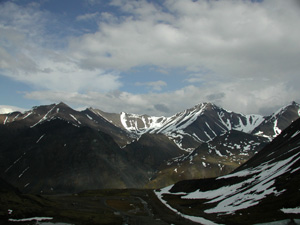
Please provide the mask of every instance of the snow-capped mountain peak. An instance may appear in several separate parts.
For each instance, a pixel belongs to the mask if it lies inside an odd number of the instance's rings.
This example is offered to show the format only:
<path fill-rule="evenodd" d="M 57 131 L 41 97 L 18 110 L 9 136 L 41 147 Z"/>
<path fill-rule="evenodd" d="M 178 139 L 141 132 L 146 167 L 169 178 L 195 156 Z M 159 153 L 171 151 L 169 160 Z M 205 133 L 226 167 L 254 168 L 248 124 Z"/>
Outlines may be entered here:
<path fill-rule="evenodd" d="M 256 135 L 268 137 L 271 140 L 279 135 L 283 129 L 285 129 L 290 123 L 294 121 L 300 117 L 299 110 L 300 112 L 300 105 L 297 103 L 293 101 L 292 103 L 286 106 L 282 107 L 271 115 L 269 116 L 264 117 L 264 121 L 251 132 Z"/>
<path fill-rule="evenodd" d="M 120 120 L 123 127 L 124 128 L 130 132 L 133 132 L 137 134 L 137 135 L 141 135 L 145 133 L 150 133 L 162 127 L 165 122 L 170 118 L 166 117 L 159 117 L 144 115 L 131 114 L 123 112 L 121 112 L 120 115 Z"/>
<path fill-rule="evenodd" d="M 298 103 L 293 102 L 287 106 L 281 108 L 269 116 L 253 115 L 246 115 L 226 110 L 211 103 L 201 103 L 190 108 L 177 113 L 170 117 L 141 115 L 123 112 L 119 114 L 115 113 L 107 113 L 97 109 L 90 108 L 80 112 L 73 109 L 63 103 L 35 107 L 30 110 L 23 113 L 17 112 L 0 115 L 0 123 L 5 124 L 21 120 L 26 120 L 26 124 L 30 126 L 35 126 L 46 121 L 53 119 L 60 119 L 67 120 L 75 126 L 90 126 L 99 129 L 112 135 L 118 139 L 118 143 L 123 146 L 147 133 L 154 134 L 163 134 L 176 143 L 181 149 L 190 151 L 198 147 L 201 143 L 210 141 L 217 137 L 230 131 L 234 130 L 269 138 L 271 140 L 293 121 L 300 117 L 300 107 Z"/>
<path fill-rule="evenodd" d="M 225 133 L 231 130 L 236 130 L 250 133 L 263 121 L 263 117 L 259 115 L 249 115 L 237 114 L 219 107 L 211 103 L 200 103 L 189 109 L 187 109 L 172 116 L 168 117 L 153 117 L 149 116 L 123 113 L 120 114 L 120 118 L 123 128 L 138 135 L 141 135 L 145 133 L 159 133 L 164 134 L 174 141 L 180 148 L 187 150 L 187 149 L 191 150 L 199 145 L 199 143 L 210 141 L 215 137 Z"/>
<path fill-rule="evenodd" d="M 262 126 L 267 120 L 271 120 L 270 117 L 275 118 L 280 118 L 288 112 L 292 115 L 289 115 L 293 120 L 299 117 L 299 113 L 290 109 L 296 108 L 300 109 L 299 105 L 294 102 L 290 105 L 283 107 L 271 116 L 267 117 L 253 114 L 247 115 L 230 111 L 219 107 L 212 103 L 201 103 L 190 108 L 177 113 L 169 117 L 160 116 L 160 117 L 144 115 L 133 114 L 122 112 L 119 114 L 107 113 L 101 112 L 101 115 L 108 121 L 109 121 L 130 133 L 135 137 L 139 137 L 145 133 L 156 134 L 164 134 L 174 141 L 181 149 L 190 151 L 199 146 L 201 143 L 209 141 L 220 135 L 224 134 L 231 130 L 241 131 L 245 133 L 253 134 L 254 130 L 259 136 L 267 137 L 271 140 L 275 137 L 274 134 L 278 135 L 282 129 L 292 122 L 287 119 L 288 123 L 282 125 L 281 122 L 277 129 L 273 130 L 274 124 L 274 120 L 272 123 L 272 133 L 258 132 L 256 130 Z"/>

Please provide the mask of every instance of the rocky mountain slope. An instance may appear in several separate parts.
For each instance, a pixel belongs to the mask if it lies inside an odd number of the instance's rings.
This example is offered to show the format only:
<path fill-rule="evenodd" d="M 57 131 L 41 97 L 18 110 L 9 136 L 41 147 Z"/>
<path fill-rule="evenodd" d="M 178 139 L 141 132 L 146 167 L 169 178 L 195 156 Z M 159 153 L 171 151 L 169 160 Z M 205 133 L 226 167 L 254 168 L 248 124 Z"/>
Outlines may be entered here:
<path fill-rule="evenodd" d="M 198 180 L 182 181 L 157 191 L 156 194 L 163 203 L 170 209 L 187 219 L 204 224 L 242 224 L 268 223 L 293 218 L 293 219 L 300 218 L 300 194 L 299 190 L 300 180 L 300 118 L 293 123 L 269 144 L 247 162 L 231 173 L 222 177 Z"/>
<path fill-rule="evenodd" d="M 152 171 L 152 175 L 155 174 L 160 166 L 172 158 L 182 156 L 187 154 L 180 149 L 171 141 L 165 136 L 161 134 L 145 134 L 137 141 L 133 142 L 125 147 L 124 150 L 128 155 L 129 158 L 134 160 L 138 163 L 142 163 L 142 165 L 146 167 L 148 172 Z"/>
<path fill-rule="evenodd" d="M 299 116 L 299 105 L 294 102 L 268 117 L 253 115 L 244 115 L 227 111 L 209 103 L 203 103 L 170 117 L 158 117 L 142 116 L 124 113 L 116 114 L 106 113 L 96 109 L 89 108 L 83 111 L 77 111 L 62 103 L 35 107 L 24 113 L 16 112 L 0 115 L 0 132 L 1 136 L 0 145 L 0 176 L 22 190 L 30 192 L 70 192 L 93 188 L 134 187 L 161 187 L 185 179 L 206 178 L 227 174 L 258 152 L 264 144 L 276 136 L 289 124 Z"/>
<path fill-rule="evenodd" d="M 155 224 L 159 225 L 172 224 L 205 224 L 209 225 L 220 224 L 298 224 L 300 220 L 299 193 L 300 177 L 300 119 L 295 122 L 245 164 L 241 166 L 232 173 L 222 177 L 198 180 L 182 181 L 170 186 L 156 191 L 136 189 L 93 190 L 71 195 L 24 195 L 0 178 L 0 224 L 25 223 L 41 223 L 36 221 L 50 221 L 54 223 L 64 222 L 70 224 Z M 43 136 L 38 142 L 42 140 L 47 136 Z"/>
<path fill-rule="evenodd" d="M 0 131 L 1 133 L 0 176 L 7 181 L 25 192 L 46 193 L 73 192 L 92 188 L 133 187 L 138 187 L 143 186 L 148 179 L 147 171 L 143 170 L 138 164 L 134 166 L 133 160 L 129 158 L 125 152 L 118 146 L 110 136 L 100 131 L 96 131 L 88 127 L 77 127 L 61 119 L 53 119 L 53 120 L 38 124 L 31 128 L 25 128 L 16 130 L 9 127 L 1 127 Z"/>
<path fill-rule="evenodd" d="M 264 119 L 256 127 L 248 125 L 248 129 L 246 126 L 232 126 L 230 130 L 215 137 L 213 139 L 203 143 L 189 154 L 181 157 L 169 160 L 166 164 L 163 164 L 157 174 L 152 178 L 147 187 L 153 188 L 166 186 L 181 180 L 187 179 L 208 178 L 221 176 L 227 174 L 249 159 L 267 144 L 271 140 L 275 137 L 293 121 L 299 118 L 299 104 L 292 102 L 291 104 L 278 110 L 270 116 L 262 117 Z M 246 118 L 254 118 L 254 116 L 246 116 Z M 214 107 L 215 110 L 221 110 L 217 107 Z M 232 117 L 237 114 L 232 113 Z M 254 121 L 249 121 L 250 125 Z M 239 121 L 242 115 L 239 115 Z M 219 123 L 217 119 L 215 123 Z M 230 125 L 229 118 L 228 120 L 227 120 Z M 197 118 L 200 120 L 203 118 Z"/>
<path fill-rule="evenodd" d="M 239 131 L 232 130 L 223 135 L 219 136 L 208 142 L 201 145 L 190 153 L 186 155 L 169 160 L 167 163 L 162 165 L 159 170 L 149 183 L 148 187 L 154 188 L 167 186 L 182 180 L 216 177 L 228 174 L 252 157 L 266 145 L 268 141 L 268 139 Z"/>
<path fill-rule="evenodd" d="M 77 111 L 73 109 L 62 102 L 58 104 L 45 105 L 34 107 L 30 110 L 23 113 L 19 112 L 15 112 L 7 114 L 0 115 L 0 124 L 6 125 L 6 126 L 18 128 L 27 127 L 33 128 L 39 124 L 55 119 L 61 119 L 71 124 L 76 127 L 82 127 L 86 126 L 91 128 L 95 130 L 99 130 L 112 136 L 116 142 L 120 145 L 125 145 L 129 141 L 131 141 L 130 135 L 127 131 L 116 126 L 108 121 L 91 108 L 89 108 L 83 111 Z"/>
<path fill-rule="evenodd" d="M 118 126 L 122 125 L 122 127 L 128 131 L 137 135 L 141 135 L 145 133 L 160 133 L 166 135 L 171 139 L 181 148 L 185 150 L 191 150 L 199 146 L 199 144 L 211 140 L 215 137 L 225 133 L 228 131 L 233 129 L 249 133 L 263 121 L 263 117 L 258 115 L 244 115 L 230 112 L 216 106 L 216 105 L 209 103 L 204 103 L 196 105 L 192 108 L 185 110 L 170 117 L 153 117 L 145 115 L 140 115 L 130 114 L 122 112 L 119 118 L 114 114 L 104 114 L 102 115 Z"/>
<path fill-rule="evenodd" d="M 205 103 L 199 104 L 191 108 L 178 113 L 170 117 L 156 117 L 145 115 L 141 115 L 131 114 L 123 112 L 119 114 L 111 113 L 106 113 L 99 110 L 98 111 L 102 116 L 115 125 L 126 130 L 131 133 L 140 136 L 146 133 L 158 133 L 163 134 L 171 139 L 181 148 L 188 151 L 193 150 L 201 144 L 212 140 L 216 137 L 226 133 L 231 130 L 240 131 L 246 133 L 267 137 L 270 141 L 275 137 L 293 121 L 300 117 L 300 107 L 298 103 L 292 101 L 292 103 L 280 109 L 276 112 L 269 116 L 253 115 L 246 115 L 225 110 L 211 103 Z"/>
<path fill-rule="evenodd" d="M 107 113 L 98 109 L 88 108 L 83 111 L 76 111 L 63 103 L 34 107 L 33 109 L 23 113 L 17 112 L 0 115 L 0 123 L 9 126 L 28 126 L 32 127 L 44 121 L 59 118 L 66 120 L 75 126 L 88 126 L 94 129 L 102 131 L 112 136 L 117 143 L 122 147 L 146 133 L 155 134 L 162 134 L 168 137 L 183 150 L 191 151 L 203 143 L 213 140 L 215 137 L 223 135 L 229 131 L 233 130 L 265 137 L 271 140 L 275 137 L 293 121 L 300 117 L 300 105 L 293 101 L 292 103 L 280 109 L 276 112 L 269 116 L 253 115 L 245 115 L 225 110 L 211 103 L 203 103 L 178 113 L 170 117 L 159 117 L 144 115 L 131 114 L 123 112 L 119 114 L 113 113 Z"/>
<path fill-rule="evenodd" d="M 264 121 L 251 132 L 252 134 L 266 137 L 270 139 L 271 140 L 275 137 L 279 135 L 281 132 L 283 130 L 288 126 L 294 121 L 298 119 L 300 116 L 300 107 L 298 103 L 294 102 L 291 103 L 291 104 L 281 108 L 272 114 L 272 115 L 264 117 Z"/>

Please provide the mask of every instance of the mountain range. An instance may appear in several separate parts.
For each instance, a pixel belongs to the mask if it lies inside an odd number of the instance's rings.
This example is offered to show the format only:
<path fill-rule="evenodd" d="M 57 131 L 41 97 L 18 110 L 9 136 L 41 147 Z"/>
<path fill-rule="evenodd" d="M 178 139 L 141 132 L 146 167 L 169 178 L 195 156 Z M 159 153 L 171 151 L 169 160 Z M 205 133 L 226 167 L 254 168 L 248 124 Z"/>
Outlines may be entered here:
<path fill-rule="evenodd" d="M 300 180 L 300 119 L 297 119 L 250 159 L 231 172 L 219 177 L 188 180 L 183 180 L 169 186 L 159 189 L 115 189 L 87 190 L 72 194 L 55 195 L 33 194 L 24 194 L 1 178 L 0 179 L 0 224 L 7 224 L 22 223 L 27 224 L 75 224 L 150 224 L 160 225 L 175 224 L 182 225 L 203 224 L 207 225 L 228 224 L 253 224 L 257 225 L 300 224 L 300 194 L 299 190 Z M 145 147 L 154 141 L 165 142 L 165 136 L 160 134 L 149 135 L 145 134 L 139 139 Z M 225 134 L 223 139 L 219 139 L 215 144 L 231 135 L 237 137 L 240 131 L 231 131 L 229 135 Z M 6 170 L 10 171 L 19 165 L 20 159 Z M 90 158 L 91 168 L 97 166 L 94 162 L 95 154 Z M 20 173 L 20 178 L 26 175 L 29 169 Z M 138 150 L 131 157 L 140 157 Z M 189 158 L 194 157 L 197 153 L 184 156 Z M 107 141 L 112 139 L 100 133 Z M 157 166 L 153 160 L 149 165 Z M 46 136 L 38 139 L 39 144 Z M 114 162 L 113 157 L 109 157 L 109 161 Z M 71 137 L 75 135 L 76 131 L 72 131 Z M 97 135 L 90 138 L 98 140 Z M 76 130 L 78 127 L 68 124 Z M 57 127 L 64 128 L 59 123 Z M 162 144 L 162 149 L 168 147 Z M 54 169 L 49 165 L 49 171 Z M 46 223 L 37 221 L 52 221 Z M 40 158 L 43 163 L 48 162 Z M 88 138 L 84 136 L 82 141 Z M 144 150 L 149 151 L 150 147 Z M 96 150 L 100 147 L 96 145 Z M 181 157 L 176 160 L 181 161 Z M 42 178 L 37 176 L 37 180 Z"/>
<path fill-rule="evenodd" d="M 63 103 L 39 106 L 25 112 L 15 112 L 0 115 L 0 132 L 1 136 L 0 145 L 0 176 L 7 181 L 25 192 L 45 193 L 76 192 L 80 190 L 102 188 L 162 187 L 184 179 L 208 178 L 227 174 L 242 164 L 254 155 L 300 116 L 298 103 L 293 102 L 268 116 L 252 115 L 245 115 L 225 110 L 211 103 L 202 103 L 169 117 L 158 117 L 125 113 L 107 113 L 98 109 L 88 108 L 82 111 L 77 111 Z"/>

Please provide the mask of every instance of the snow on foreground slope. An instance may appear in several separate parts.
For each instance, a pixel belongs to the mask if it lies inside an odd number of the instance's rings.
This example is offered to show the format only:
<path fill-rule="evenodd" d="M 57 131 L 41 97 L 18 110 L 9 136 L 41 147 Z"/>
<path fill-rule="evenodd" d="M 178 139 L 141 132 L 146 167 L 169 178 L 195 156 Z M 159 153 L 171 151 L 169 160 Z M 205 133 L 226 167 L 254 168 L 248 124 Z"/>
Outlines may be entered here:
<path fill-rule="evenodd" d="M 298 119 L 269 145 L 244 165 L 231 174 L 214 179 L 183 181 L 160 190 L 155 191 L 156 195 L 166 206 L 182 216 L 195 222 L 206 224 L 226 223 L 227 224 L 240 219 L 248 221 L 252 219 L 253 223 L 264 222 L 268 222 L 287 218 L 287 214 L 291 214 L 296 218 L 300 218 L 300 215 L 295 214 L 296 210 L 285 210 L 288 209 L 296 209 L 300 207 L 300 126 L 300 120 Z"/>

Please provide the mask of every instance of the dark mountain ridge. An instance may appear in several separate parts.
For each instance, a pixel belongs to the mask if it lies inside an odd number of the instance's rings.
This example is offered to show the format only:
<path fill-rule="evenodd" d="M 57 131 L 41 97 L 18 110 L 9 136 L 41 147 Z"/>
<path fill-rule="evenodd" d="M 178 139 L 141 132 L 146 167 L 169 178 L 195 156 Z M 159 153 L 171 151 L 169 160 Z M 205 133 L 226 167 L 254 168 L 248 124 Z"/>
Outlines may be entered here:
<path fill-rule="evenodd" d="M 253 115 L 246 115 L 225 110 L 211 103 L 203 103 L 178 113 L 170 117 L 158 117 L 152 116 L 131 114 L 123 112 L 119 114 L 113 113 L 107 113 L 98 109 L 88 108 L 83 111 L 76 111 L 63 103 L 34 107 L 33 109 L 23 113 L 17 112 L 0 115 L 0 123 L 9 126 L 28 126 L 32 127 L 46 120 L 57 118 L 61 118 L 71 123 L 75 126 L 88 126 L 96 130 L 100 130 L 112 136 L 117 143 L 122 147 L 146 133 L 155 134 L 162 134 L 173 140 L 181 149 L 191 151 L 203 143 L 213 140 L 214 138 L 232 130 L 240 131 L 268 138 L 271 140 L 275 137 L 293 121 L 300 117 L 300 104 L 293 102 L 290 104 L 281 108 L 276 112 L 269 116 Z"/>
<path fill-rule="evenodd" d="M 39 124 L 56 118 L 66 120 L 74 126 L 86 126 L 91 128 L 95 130 L 99 130 L 112 136 L 116 142 L 120 145 L 124 145 L 131 140 L 130 135 L 127 131 L 116 126 L 108 121 L 92 109 L 87 109 L 83 111 L 78 111 L 74 110 L 62 102 L 58 104 L 45 105 L 34 107 L 30 110 L 23 113 L 19 112 L 15 112 L 7 114 L 0 115 L 0 124 L 17 128 L 28 127 L 32 128 Z"/>
<path fill-rule="evenodd" d="M 283 126 L 294 119 L 299 117 L 299 107 L 298 103 L 293 103 L 267 118 L 255 115 L 243 115 L 227 111 L 209 103 L 203 103 L 170 117 L 150 117 L 123 113 L 119 114 L 111 114 L 90 108 L 80 112 L 72 109 L 63 103 L 35 107 L 24 113 L 16 112 L 0 115 L 0 143 L 1 147 L 0 156 L 0 176 L 23 191 L 28 192 L 45 192 L 49 193 L 74 192 L 87 189 L 145 187 L 161 187 L 184 179 L 205 178 L 227 174 L 254 155 L 268 139 L 258 134 L 253 134 L 253 130 L 257 128 L 262 124 L 274 131 L 283 130 Z M 264 124 L 263 121 L 272 121 Z"/>
<path fill-rule="evenodd" d="M 110 136 L 100 131 L 96 131 L 88 127 L 76 127 L 66 121 L 58 119 L 54 119 L 45 123 L 41 123 L 33 127 L 22 130 L 14 136 L 8 132 L 8 128 L 2 133 L 2 137 L 6 137 L 1 142 L 1 177 L 8 181 L 25 192 L 42 192 L 47 193 L 56 192 L 73 192 L 93 188 L 132 187 L 141 186 L 146 178 L 140 179 L 136 176 L 143 176 L 144 172 L 139 171 L 131 162 L 124 151 L 118 146 Z"/>

